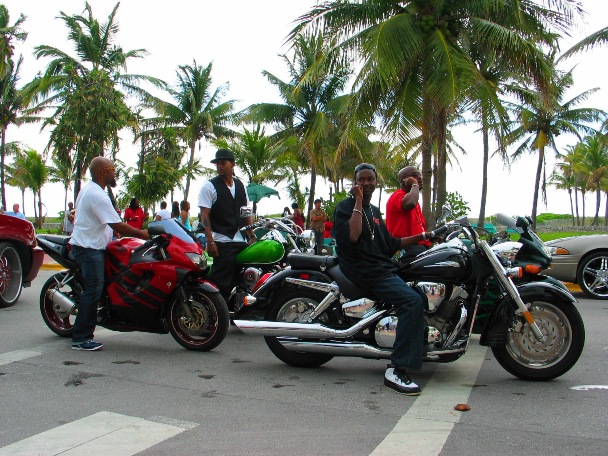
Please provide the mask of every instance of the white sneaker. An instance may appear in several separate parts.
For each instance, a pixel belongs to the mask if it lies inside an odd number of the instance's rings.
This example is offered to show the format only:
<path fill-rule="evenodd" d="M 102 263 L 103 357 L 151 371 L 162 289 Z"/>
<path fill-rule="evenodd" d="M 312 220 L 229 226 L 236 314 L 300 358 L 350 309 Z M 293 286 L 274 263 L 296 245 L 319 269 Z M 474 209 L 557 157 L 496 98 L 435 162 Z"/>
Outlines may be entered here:
<path fill-rule="evenodd" d="M 392 367 L 388 367 L 385 373 L 384 386 L 390 388 L 399 393 L 411 396 L 415 396 L 420 394 L 421 390 L 419 386 L 409 378 L 404 369 Z"/>

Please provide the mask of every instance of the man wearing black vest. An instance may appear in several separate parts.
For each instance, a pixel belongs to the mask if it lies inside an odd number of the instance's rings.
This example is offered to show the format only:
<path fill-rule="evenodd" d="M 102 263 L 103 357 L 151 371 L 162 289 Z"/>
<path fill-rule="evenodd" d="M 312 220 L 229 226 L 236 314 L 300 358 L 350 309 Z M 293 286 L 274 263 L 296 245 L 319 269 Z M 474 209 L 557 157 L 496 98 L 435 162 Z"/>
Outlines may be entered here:
<path fill-rule="evenodd" d="M 201 212 L 201 221 L 205 227 L 205 235 L 207 243 L 207 252 L 213 259 L 212 271 L 209 280 L 216 284 L 225 300 L 228 304 L 233 285 L 233 281 L 235 273 L 235 256 L 249 244 L 255 242 L 256 237 L 252 230 L 248 230 L 248 241 L 244 238 L 240 229 L 244 226 L 253 223 L 252 217 L 240 217 L 240 207 L 247 206 L 249 202 L 244 184 L 234 176 L 235 157 L 232 151 L 225 149 L 219 149 L 211 163 L 215 164 L 218 175 L 204 184 L 200 190 L 198 202 Z"/>

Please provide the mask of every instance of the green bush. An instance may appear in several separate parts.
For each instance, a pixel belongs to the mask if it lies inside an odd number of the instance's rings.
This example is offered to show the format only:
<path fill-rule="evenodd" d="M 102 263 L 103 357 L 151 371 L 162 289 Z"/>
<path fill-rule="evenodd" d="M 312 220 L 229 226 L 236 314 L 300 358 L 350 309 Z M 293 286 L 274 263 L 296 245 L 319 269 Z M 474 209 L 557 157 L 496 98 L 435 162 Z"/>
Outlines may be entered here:
<path fill-rule="evenodd" d="M 542 213 L 537 216 L 537 222 L 543 222 L 551 220 L 569 220 L 573 217 L 569 214 L 562 214 L 546 213 Z"/>

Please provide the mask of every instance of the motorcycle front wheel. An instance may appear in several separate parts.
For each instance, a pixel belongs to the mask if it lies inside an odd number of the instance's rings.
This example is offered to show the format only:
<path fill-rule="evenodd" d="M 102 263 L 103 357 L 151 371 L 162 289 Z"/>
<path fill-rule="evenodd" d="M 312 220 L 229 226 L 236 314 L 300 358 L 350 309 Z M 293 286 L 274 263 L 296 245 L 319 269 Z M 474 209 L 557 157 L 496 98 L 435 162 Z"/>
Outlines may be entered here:
<path fill-rule="evenodd" d="M 550 380 L 562 375 L 572 368 L 579 358 L 583 349 L 585 338 L 585 331 L 582 319 L 576 308 L 569 303 L 558 301 L 551 302 L 535 301 L 530 304 L 529 310 L 546 339 L 543 343 L 538 340 L 529 325 L 522 319 L 514 322 L 509 333 L 508 343 L 503 347 L 491 347 L 496 359 L 503 368 L 513 375 L 524 380 L 543 381 Z"/>
<path fill-rule="evenodd" d="M 79 281 L 77 277 L 68 271 L 63 271 L 55 274 L 46 281 L 41 290 L 40 299 L 40 309 L 42 317 L 46 325 L 55 333 L 63 337 L 71 337 L 73 330 L 73 326 L 77 316 L 63 309 L 50 298 L 49 291 L 56 290 L 65 295 L 77 304 L 84 289 L 83 284 Z"/>
<path fill-rule="evenodd" d="M 266 316 L 267 320 L 280 322 L 307 323 L 309 322 L 308 316 L 317 306 L 321 302 L 325 295 L 321 293 L 308 289 L 294 289 L 278 293 Z M 281 344 L 279 338 L 270 336 L 265 336 L 266 343 L 275 356 L 286 364 L 296 367 L 303 367 L 307 368 L 320 366 L 331 360 L 333 356 L 324 354 L 296 352 L 288 350 Z"/>
<path fill-rule="evenodd" d="M 219 293 L 208 293 L 198 287 L 190 287 L 185 290 L 188 297 L 187 303 L 182 303 L 180 299 L 175 299 L 168 310 L 169 331 L 175 340 L 186 349 L 197 351 L 208 351 L 218 346 L 226 336 L 229 325 L 229 317 L 227 305 Z"/>

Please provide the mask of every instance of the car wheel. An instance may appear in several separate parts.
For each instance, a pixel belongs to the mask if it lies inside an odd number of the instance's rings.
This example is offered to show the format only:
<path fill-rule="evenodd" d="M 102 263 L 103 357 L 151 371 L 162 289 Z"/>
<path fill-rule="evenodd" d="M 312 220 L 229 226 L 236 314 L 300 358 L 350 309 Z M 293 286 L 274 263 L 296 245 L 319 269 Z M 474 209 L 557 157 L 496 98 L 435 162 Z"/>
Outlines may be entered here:
<path fill-rule="evenodd" d="M 608 299 L 608 252 L 598 252 L 586 257 L 580 262 L 577 275 L 577 283 L 585 294 L 592 298 L 605 300 Z"/>
<path fill-rule="evenodd" d="M 22 269 L 20 256 L 14 246 L 8 242 L 0 242 L 0 307 L 9 307 L 16 303 L 21 293 L 22 287 Z"/>

